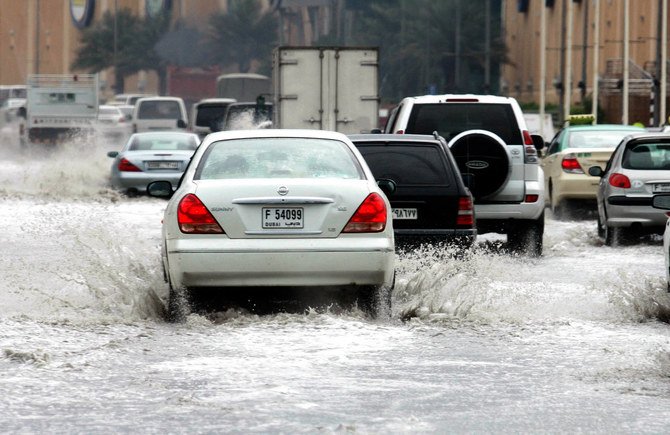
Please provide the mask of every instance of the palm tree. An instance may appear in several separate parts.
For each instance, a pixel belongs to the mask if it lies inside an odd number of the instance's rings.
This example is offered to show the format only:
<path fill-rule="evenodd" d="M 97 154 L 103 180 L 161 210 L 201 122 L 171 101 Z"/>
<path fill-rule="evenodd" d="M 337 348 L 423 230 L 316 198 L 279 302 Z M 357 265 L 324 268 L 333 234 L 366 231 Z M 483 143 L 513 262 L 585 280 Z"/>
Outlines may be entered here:
<path fill-rule="evenodd" d="M 239 72 L 249 72 L 254 61 L 258 61 L 265 70 L 269 70 L 271 54 L 277 40 L 277 32 L 278 26 L 277 17 L 269 10 L 263 12 L 261 2 L 257 0 L 230 0 L 227 13 L 214 15 L 210 20 L 207 36 L 207 46 L 210 51 L 210 58 L 213 63 L 223 66 L 237 65 Z"/>

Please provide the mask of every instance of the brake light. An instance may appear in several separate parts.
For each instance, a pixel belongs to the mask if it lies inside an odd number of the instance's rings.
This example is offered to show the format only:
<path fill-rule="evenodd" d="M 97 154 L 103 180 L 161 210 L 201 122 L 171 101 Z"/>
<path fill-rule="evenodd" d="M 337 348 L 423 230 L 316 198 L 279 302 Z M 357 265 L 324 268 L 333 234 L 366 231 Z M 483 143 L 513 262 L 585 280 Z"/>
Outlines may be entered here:
<path fill-rule="evenodd" d="M 474 226 L 474 220 L 473 205 L 471 197 L 467 196 L 459 198 L 458 210 L 457 223 L 456 221 L 457 226 L 462 227 L 468 227 L 470 228 Z"/>
<path fill-rule="evenodd" d="M 118 170 L 122 172 L 141 172 L 142 170 L 138 167 L 125 158 L 123 158 L 119 161 L 118 166 Z"/>
<path fill-rule="evenodd" d="M 525 130 L 523 130 L 522 133 L 524 141 L 524 145 L 532 145 L 534 149 L 534 143 L 529 131 Z"/>
<path fill-rule="evenodd" d="M 179 202 L 177 213 L 177 219 L 180 229 L 183 233 L 194 234 L 212 234 L 216 233 L 220 234 L 224 232 L 218 223 L 210 212 L 197 196 L 193 194 L 188 194 Z"/>
<path fill-rule="evenodd" d="M 539 195 L 534 194 L 530 194 L 525 196 L 525 202 L 529 203 L 533 203 L 538 201 L 539 197 Z"/>
<path fill-rule="evenodd" d="M 118 120 L 119 123 L 125 123 L 125 116 L 121 116 Z"/>
<path fill-rule="evenodd" d="M 475 98 L 449 98 L 444 101 L 448 102 L 479 102 L 479 99 Z"/>
<path fill-rule="evenodd" d="M 384 230 L 386 226 L 387 216 L 386 204 L 380 195 L 376 193 L 371 193 L 361 204 L 351 218 L 343 230 L 344 233 L 355 233 L 380 232 Z"/>
<path fill-rule="evenodd" d="M 402 130 L 398 130 L 394 133 L 397 134 L 404 134 L 404 130 L 400 129 Z"/>
<path fill-rule="evenodd" d="M 631 183 L 629 178 L 626 175 L 618 173 L 614 173 L 610 175 L 608 180 L 610 185 L 614 187 L 626 189 L 631 187 Z"/>
<path fill-rule="evenodd" d="M 570 153 L 564 156 L 561 162 L 561 166 L 564 172 L 576 174 L 583 174 L 584 172 L 575 155 Z"/>

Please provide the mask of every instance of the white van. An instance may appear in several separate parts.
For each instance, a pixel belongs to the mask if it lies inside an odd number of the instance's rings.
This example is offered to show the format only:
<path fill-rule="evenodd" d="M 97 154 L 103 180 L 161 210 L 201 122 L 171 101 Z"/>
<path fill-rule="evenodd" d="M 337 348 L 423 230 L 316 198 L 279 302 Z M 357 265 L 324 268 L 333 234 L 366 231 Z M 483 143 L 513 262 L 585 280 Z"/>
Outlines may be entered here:
<path fill-rule="evenodd" d="M 133 111 L 132 122 L 134 133 L 150 131 L 186 131 L 188 117 L 183 99 L 178 97 L 169 97 L 150 97 L 140 98 L 136 103 Z"/>

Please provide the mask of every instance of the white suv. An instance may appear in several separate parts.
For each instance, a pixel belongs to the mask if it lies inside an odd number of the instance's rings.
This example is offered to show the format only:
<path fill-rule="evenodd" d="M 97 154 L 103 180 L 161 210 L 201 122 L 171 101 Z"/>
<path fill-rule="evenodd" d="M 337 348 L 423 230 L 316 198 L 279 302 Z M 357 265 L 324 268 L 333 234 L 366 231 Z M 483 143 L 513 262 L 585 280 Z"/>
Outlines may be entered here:
<path fill-rule="evenodd" d="M 535 256 L 541 255 L 544 226 L 544 177 L 539 162 L 538 151 L 544 141 L 539 137 L 532 137 L 527 129 L 523 114 L 516 100 L 512 98 L 486 95 L 430 95 L 404 98 L 391 112 L 384 133 L 431 134 L 436 132 L 445 138 L 475 199 L 475 211 L 478 233 L 495 232 L 507 234 L 509 249 Z"/>

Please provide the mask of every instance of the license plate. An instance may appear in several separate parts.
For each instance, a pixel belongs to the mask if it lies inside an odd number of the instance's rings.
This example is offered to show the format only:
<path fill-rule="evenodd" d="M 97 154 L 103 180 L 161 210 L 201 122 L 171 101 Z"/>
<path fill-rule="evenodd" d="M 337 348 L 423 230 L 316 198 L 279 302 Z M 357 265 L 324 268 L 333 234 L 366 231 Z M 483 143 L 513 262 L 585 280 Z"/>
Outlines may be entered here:
<path fill-rule="evenodd" d="M 392 208 L 393 220 L 414 220 L 418 219 L 418 212 L 416 208 Z"/>
<path fill-rule="evenodd" d="M 653 185 L 653 192 L 656 193 L 666 193 L 670 192 L 670 183 L 658 183 Z"/>
<path fill-rule="evenodd" d="M 150 161 L 152 162 L 147 162 L 147 168 L 150 169 L 178 169 L 179 165 L 179 162 L 171 161 Z"/>
<path fill-rule="evenodd" d="M 303 218 L 304 214 L 303 208 L 294 207 L 288 208 L 271 208 L 262 208 L 262 228 L 267 229 L 298 229 L 303 228 L 304 224 Z"/>

